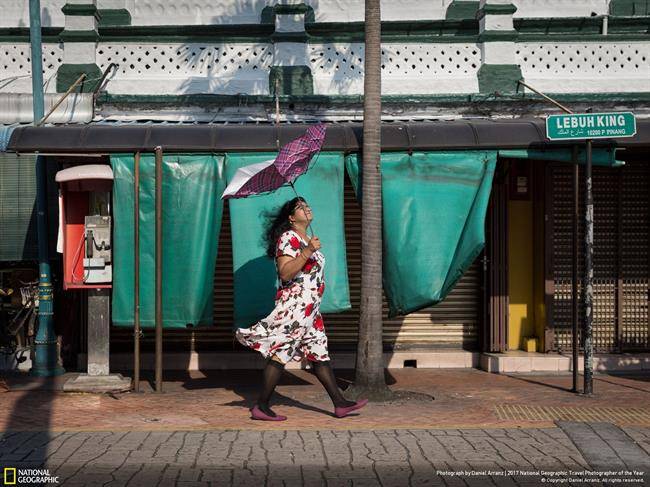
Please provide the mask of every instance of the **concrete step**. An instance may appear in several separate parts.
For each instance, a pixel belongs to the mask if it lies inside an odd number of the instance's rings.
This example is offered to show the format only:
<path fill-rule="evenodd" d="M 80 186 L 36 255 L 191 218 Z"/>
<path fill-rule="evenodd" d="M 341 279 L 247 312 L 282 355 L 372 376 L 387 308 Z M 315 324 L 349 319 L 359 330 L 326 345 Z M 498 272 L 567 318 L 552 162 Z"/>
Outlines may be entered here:
<path fill-rule="evenodd" d="M 462 368 L 477 368 L 494 373 L 567 373 L 572 371 L 572 356 L 555 353 L 529 353 L 521 351 L 515 351 L 500 353 L 483 353 L 461 350 L 420 350 L 416 351 L 396 351 L 384 354 L 384 365 L 391 370 L 410 367 L 421 368 L 457 369 Z M 230 352 L 217 352 L 165 353 L 163 359 L 164 370 L 216 370 L 239 369 L 260 369 L 264 367 L 265 361 L 260 354 L 246 351 Z M 650 353 L 625 353 L 621 354 L 599 354 L 594 356 L 594 372 L 631 372 L 650 371 Z M 351 369 L 355 367 L 355 352 L 331 352 L 333 368 Z M 132 353 L 113 353 L 110 357 L 110 370 L 132 370 L 133 357 Z M 32 367 L 29 358 L 25 362 L 18 364 L 8 359 L 0 364 L 0 370 L 16 370 L 27 371 Z M 154 353 L 142 353 L 141 358 L 142 370 L 154 370 Z M 86 354 L 79 354 L 78 371 L 85 371 L 87 358 Z M 287 365 L 288 369 L 304 369 L 306 365 L 299 362 L 293 362 Z M 578 371 L 583 371 L 583 357 L 579 356 Z"/>
<path fill-rule="evenodd" d="M 489 372 L 498 373 L 571 372 L 573 369 L 572 356 L 555 353 L 531 353 L 518 351 L 499 353 L 481 353 L 479 368 Z M 594 356 L 592 369 L 596 372 L 629 372 L 650 371 L 650 353 L 624 353 L 622 354 L 599 354 Z M 584 370 L 584 358 L 579 355 L 578 366 L 579 371 Z"/>
<path fill-rule="evenodd" d="M 236 352 L 192 352 L 184 353 L 174 352 L 163 354 L 163 366 L 165 370 L 260 369 L 264 367 L 265 361 L 261 354 L 246 351 Z M 479 352 L 459 350 L 446 350 L 444 351 L 397 351 L 384 354 L 384 361 L 387 368 L 403 368 L 407 367 L 426 368 L 477 368 L 479 363 Z M 130 370 L 133 365 L 133 353 L 112 353 L 110 357 L 110 370 Z M 351 369 L 355 367 L 355 352 L 332 352 L 331 356 L 333 368 Z M 154 370 L 154 353 L 142 353 L 140 358 L 142 370 Z M 305 364 L 298 362 L 287 363 L 287 369 L 298 369 L 305 368 Z M 86 362 L 86 354 L 79 354 L 79 369 L 84 371 Z"/>

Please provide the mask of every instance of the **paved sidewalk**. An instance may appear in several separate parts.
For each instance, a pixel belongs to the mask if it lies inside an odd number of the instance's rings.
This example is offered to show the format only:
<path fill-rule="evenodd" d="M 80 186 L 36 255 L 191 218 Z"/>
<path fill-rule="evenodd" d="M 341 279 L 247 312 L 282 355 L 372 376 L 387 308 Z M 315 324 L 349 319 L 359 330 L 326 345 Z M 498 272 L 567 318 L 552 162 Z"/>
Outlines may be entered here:
<path fill-rule="evenodd" d="M 257 398 L 261 371 L 212 371 L 187 374 L 166 374 L 163 395 L 150 393 L 109 395 L 65 393 L 47 390 L 47 383 L 40 384 L 8 378 L 4 394 L 0 385 L 0 430 L 72 431 L 158 430 L 212 430 L 216 429 L 289 430 L 479 428 L 554 427 L 554 419 L 568 419 L 581 416 L 587 421 L 599 421 L 584 408 L 613 408 L 621 413 L 611 419 L 619 424 L 650 426 L 650 375 L 630 377 L 596 376 L 593 396 L 588 398 L 570 392 L 571 375 L 509 377 L 471 369 L 450 370 L 428 369 L 391 369 L 388 378 L 392 389 L 419 393 L 418 399 L 394 404 L 370 404 L 358 415 L 341 420 L 333 416 L 331 402 L 314 376 L 310 372 L 298 370 L 286 373 L 273 399 L 273 408 L 290 419 L 282 423 L 255 422 L 249 419 L 249 408 Z M 566 418 L 527 413 L 522 406 L 543 406 L 555 412 L 562 408 L 575 413 Z M 336 374 L 342 389 L 353 379 L 351 371 L 337 370 Z M 643 416 L 629 414 L 629 407 L 643 410 Z M 148 383 L 143 383 L 143 389 L 150 390 Z M 509 414 L 501 414 L 507 405 Z"/>
<path fill-rule="evenodd" d="M 129 393 L 118 395 L 72 394 L 50 390 L 52 382 L 7 377 L 0 389 L 0 467 L 46 469 L 60 481 L 43 485 L 217 486 L 308 485 L 334 486 L 487 485 L 609 485 L 616 482 L 637 485 L 650 482 L 650 377 L 644 375 L 623 377 L 597 375 L 592 398 L 570 393 L 571 376 L 502 376 L 474 370 L 391 369 L 388 378 L 392 388 L 421 394 L 411 401 L 388 404 L 371 404 L 350 418 L 334 418 L 331 403 L 313 375 L 305 371 L 287 372 L 274 399 L 274 408 L 290 418 L 285 423 L 251 422 L 248 411 L 257 394 L 259 372 L 227 371 L 175 375 L 166 374 L 165 393 Z M 343 387 L 352 380 L 351 371 L 335 371 Z"/>
<path fill-rule="evenodd" d="M 547 481 L 574 478 L 584 485 L 593 478 L 635 480 L 642 486 L 643 477 L 635 473 L 625 460 L 625 451 L 635 447 L 630 437 L 624 443 L 614 437 L 608 442 L 619 451 L 616 463 L 590 464 L 563 429 L 558 428 L 534 429 L 410 430 L 347 431 L 276 431 L 74 432 L 26 432 L 2 435 L 0 463 L 7 467 L 49 469 L 49 475 L 58 476 L 61 485 L 148 486 L 292 486 L 296 485 L 351 486 L 506 485 L 541 485 Z M 637 468 L 640 461 L 648 466 L 650 459 L 646 454 L 644 459 L 634 457 Z M 595 432 L 603 425 L 582 425 Z M 626 436 L 620 429 L 608 427 L 610 436 L 615 430 Z M 629 474 L 619 473 L 629 468 Z"/>

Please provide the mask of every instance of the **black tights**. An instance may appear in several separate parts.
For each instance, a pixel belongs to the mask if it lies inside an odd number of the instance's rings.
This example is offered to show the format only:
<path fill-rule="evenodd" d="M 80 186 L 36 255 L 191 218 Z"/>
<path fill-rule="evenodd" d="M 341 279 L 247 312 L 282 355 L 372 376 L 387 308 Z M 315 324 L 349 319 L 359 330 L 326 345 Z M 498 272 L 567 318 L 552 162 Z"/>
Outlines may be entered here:
<path fill-rule="evenodd" d="M 275 413 L 269 408 L 269 401 L 282 375 L 284 368 L 284 364 L 271 359 L 269 359 L 263 373 L 263 383 L 262 390 L 257 403 L 260 410 L 268 415 L 275 416 Z"/>
<path fill-rule="evenodd" d="M 355 403 L 346 400 L 337 385 L 335 377 L 329 361 L 315 361 L 311 363 L 316 376 L 327 392 L 335 407 L 349 407 Z M 270 399 L 281 377 L 284 370 L 284 364 L 273 360 L 269 360 L 263 372 L 263 383 L 262 390 L 257 403 L 260 410 L 269 415 L 275 416 L 275 413 L 270 409 L 269 404 Z"/>
<path fill-rule="evenodd" d="M 333 371 L 331 367 L 330 361 L 313 361 L 311 364 L 316 376 L 326 390 L 332 401 L 335 407 L 348 407 L 356 403 L 354 403 L 345 399 L 341 391 L 338 387 Z"/>

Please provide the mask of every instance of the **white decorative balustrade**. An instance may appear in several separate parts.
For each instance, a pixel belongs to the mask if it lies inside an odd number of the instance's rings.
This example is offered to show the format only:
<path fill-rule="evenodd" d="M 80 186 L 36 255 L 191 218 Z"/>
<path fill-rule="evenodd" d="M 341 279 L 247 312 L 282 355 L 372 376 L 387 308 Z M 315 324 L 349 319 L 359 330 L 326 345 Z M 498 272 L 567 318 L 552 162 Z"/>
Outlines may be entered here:
<path fill-rule="evenodd" d="M 31 48 L 29 43 L 1 43 L 0 48 L 0 88 L 0 93 L 31 93 L 32 89 L 31 70 Z M 56 92 L 56 73 L 63 60 L 63 47 L 58 44 L 43 44 L 43 79 L 46 92 Z"/>
<path fill-rule="evenodd" d="M 112 63 L 118 64 L 119 68 L 111 77 L 106 89 L 110 93 L 146 94 L 190 94 L 199 93 L 222 94 L 269 94 L 268 82 L 269 70 L 272 65 L 273 53 L 271 44 L 200 44 L 196 43 L 176 44 L 138 44 L 134 43 L 114 44 L 99 43 L 97 53 L 97 63 L 102 71 Z"/>
<path fill-rule="evenodd" d="M 477 72 L 480 66 L 480 50 L 475 44 L 431 44 L 383 43 L 382 48 L 382 93 L 387 95 L 404 94 L 459 93 L 473 93 L 478 91 Z M 342 44 L 315 44 L 309 46 L 310 65 L 314 80 L 314 90 L 315 94 L 344 95 L 363 93 L 364 47 L 363 43 Z"/>
<path fill-rule="evenodd" d="M 646 92 L 650 91 L 650 42 L 604 43 L 517 43 L 516 56 L 524 78 L 539 90 L 551 92 L 569 93 Z"/>

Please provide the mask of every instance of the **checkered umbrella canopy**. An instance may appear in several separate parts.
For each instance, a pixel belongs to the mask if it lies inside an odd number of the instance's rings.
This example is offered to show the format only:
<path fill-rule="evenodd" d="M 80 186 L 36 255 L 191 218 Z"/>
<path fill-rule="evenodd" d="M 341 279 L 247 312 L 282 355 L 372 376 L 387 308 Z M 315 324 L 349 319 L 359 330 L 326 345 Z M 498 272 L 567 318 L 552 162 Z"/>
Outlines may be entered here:
<path fill-rule="evenodd" d="M 326 126 L 321 123 L 308 128 L 305 134 L 295 139 L 281 148 L 276 159 L 246 166 L 237 170 L 223 194 L 221 199 L 239 198 L 271 191 L 276 189 L 287 183 L 292 184 L 295 179 L 306 172 L 313 156 L 321 149 L 326 134 Z"/>

